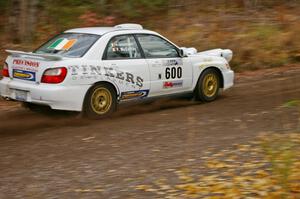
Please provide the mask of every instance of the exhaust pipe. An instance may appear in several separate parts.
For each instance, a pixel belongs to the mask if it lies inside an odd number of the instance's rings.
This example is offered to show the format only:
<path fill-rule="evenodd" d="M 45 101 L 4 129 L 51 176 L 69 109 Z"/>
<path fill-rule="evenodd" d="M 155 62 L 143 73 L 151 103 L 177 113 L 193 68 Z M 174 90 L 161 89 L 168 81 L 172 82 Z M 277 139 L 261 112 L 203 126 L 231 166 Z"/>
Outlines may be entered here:
<path fill-rule="evenodd" d="M 8 97 L 2 97 L 4 100 L 9 101 L 13 101 Z"/>

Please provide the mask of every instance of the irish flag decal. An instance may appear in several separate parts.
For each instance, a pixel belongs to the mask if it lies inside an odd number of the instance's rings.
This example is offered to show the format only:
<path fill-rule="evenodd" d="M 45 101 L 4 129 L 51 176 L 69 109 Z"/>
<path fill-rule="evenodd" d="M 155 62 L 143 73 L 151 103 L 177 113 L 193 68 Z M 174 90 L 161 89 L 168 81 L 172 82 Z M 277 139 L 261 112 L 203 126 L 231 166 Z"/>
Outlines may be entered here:
<path fill-rule="evenodd" d="M 48 47 L 48 49 L 59 50 L 66 50 L 66 51 L 68 50 L 76 43 L 77 39 L 71 39 L 69 40 L 65 38 L 61 38 L 59 39 L 58 39 Z"/>

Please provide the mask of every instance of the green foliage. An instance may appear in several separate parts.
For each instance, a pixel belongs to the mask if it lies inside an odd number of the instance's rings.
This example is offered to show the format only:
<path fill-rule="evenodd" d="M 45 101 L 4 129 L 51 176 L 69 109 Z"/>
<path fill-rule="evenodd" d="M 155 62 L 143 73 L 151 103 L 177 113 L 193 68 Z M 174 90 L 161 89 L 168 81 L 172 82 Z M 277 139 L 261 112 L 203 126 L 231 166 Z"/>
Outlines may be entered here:
<path fill-rule="evenodd" d="M 256 38 L 264 41 L 270 38 L 279 34 L 280 32 L 280 31 L 277 26 L 264 24 L 263 25 L 255 26 L 250 34 Z"/>
<path fill-rule="evenodd" d="M 9 3 L 9 1 L 7 0 L 1 0 L 0 3 L 0 9 L 1 11 L 6 9 Z"/>
<path fill-rule="evenodd" d="M 287 102 L 282 106 L 287 107 L 293 107 L 300 106 L 300 100 L 292 100 Z"/>
<path fill-rule="evenodd" d="M 83 14 L 86 9 L 85 7 L 79 6 L 74 8 L 72 7 L 62 7 L 59 9 L 53 6 L 46 8 L 46 11 L 54 23 L 55 21 L 56 25 L 58 25 L 60 29 L 64 29 L 75 26 L 78 22 L 77 18 L 82 14 Z"/>
<path fill-rule="evenodd" d="M 65 1 L 57 0 L 46 0 L 40 2 L 40 6 L 44 14 L 54 23 L 58 26 L 58 29 L 63 29 L 78 25 L 80 24 L 78 17 L 86 12 L 91 11 L 95 13 L 100 16 L 113 16 L 117 15 L 122 16 L 129 18 L 135 18 L 147 15 L 151 15 L 161 10 L 166 9 L 168 4 L 168 0 L 154 0 L 150 1 L 146 0 L 129 0 L 125 1 L 121 0 L 114 0 L 110 1 L 106 0 L 100 0 L 96 1 L 90 0 L 63 0 Z"/>
<path fill-rule="evenodd" d="M 119 11 L 121 15 L 132 18 L 134 17 L 138 17 L 145 16 L 145 14 L 149 15 L 154 14 L 159 11 L 166 9 L 168 4 L 168 0 L 151 0 L 153 1 L 145 0 L 129 0 L 125 1 L 121 0 L 115 0 L 114 8 Z"/>
<path fill-rule="evenodd" d="M 168 0 L 151 0 L 153 1 L 145 0 L 140 0 L 140 3 L 148 8 L 150 8 L 154 10 L 160 10 L 158 9 L 164 6 L 167 6 L 168 4 Z"/>

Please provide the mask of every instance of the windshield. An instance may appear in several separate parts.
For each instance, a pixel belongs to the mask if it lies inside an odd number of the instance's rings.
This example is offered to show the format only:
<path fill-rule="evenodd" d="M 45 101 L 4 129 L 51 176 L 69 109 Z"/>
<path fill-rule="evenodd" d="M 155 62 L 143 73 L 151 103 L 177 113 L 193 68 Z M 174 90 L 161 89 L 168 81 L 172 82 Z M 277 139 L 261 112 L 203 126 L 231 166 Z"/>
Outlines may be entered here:
<path fill-rule="evenodd" d="M 87 34 L 75 33 L 64 33 L 56 36 L 48 41 L 35 51 L 34 52 L 34 53 L 43 54 L 52 54 L 59 55 L 67 57 L 82 57 L 89 49 L 100 37 L 100 35 Z"/>

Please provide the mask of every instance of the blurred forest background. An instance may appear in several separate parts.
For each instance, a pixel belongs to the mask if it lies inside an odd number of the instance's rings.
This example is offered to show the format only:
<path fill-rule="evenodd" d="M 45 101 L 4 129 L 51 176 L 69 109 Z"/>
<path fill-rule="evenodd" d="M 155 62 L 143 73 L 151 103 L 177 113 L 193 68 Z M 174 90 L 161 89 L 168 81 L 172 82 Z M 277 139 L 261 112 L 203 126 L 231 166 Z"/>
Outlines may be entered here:
<path fill-rule="evenodd" d="M 74 27 L 103 26 L 112 26 L 123 22 L 141 23 L 145 28 L 157 31 L 181 46 L 194 47 L 201 51 L 213 48 L 231 48 L 234 52 L 234 58 L 231 64 L 236 71 L 250 70 L 273 67 L 290 64 L 300 63 L 300 0 L 178 0 L 78 0 L 0 0 L 0 58 L 3 62 L 6 55 L 4 49 L 14 49 L 30 51 L 37 47 L 55 34 Z"/>

